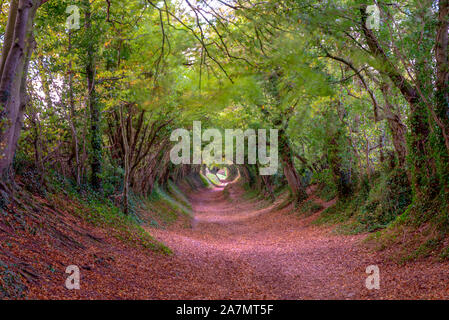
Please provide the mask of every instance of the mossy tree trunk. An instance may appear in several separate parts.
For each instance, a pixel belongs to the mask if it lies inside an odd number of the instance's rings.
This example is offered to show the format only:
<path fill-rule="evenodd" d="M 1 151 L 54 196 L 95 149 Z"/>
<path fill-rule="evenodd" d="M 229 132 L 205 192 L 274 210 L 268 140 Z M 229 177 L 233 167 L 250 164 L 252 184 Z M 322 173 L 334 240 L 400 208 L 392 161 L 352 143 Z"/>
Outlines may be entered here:
<path fill-rule="evenodd" d="M 304 201 L 307 197 L 306 189 L 300 177 L 294 164 L 293 157 L 293 153 L 288 140 L 283 129 L 279 130 L 279 148 L 280 158 L 282 162 L 283 167 L 283 171 L 294 200 L 298 204 Z"/>
<path fill-rule="evenodd" d="M 102 156 L 102 139 L 100 117 L 100 107 L 96 90 L 96 85 L 95 78 L 96 74 L 95 55 L 96 48 L 92 28 L 91 6 L 89 0 L 84 0 L 85 18 L 85 27 L 87 40 L 86 53 L 86 63 L 85 70 L 87 79 L 88 101 L 88 106 L 90 113 L 90 145 L 91 149 L 90 156 L 91 178 L 91 183 L 94 190 L 101 192 L 102 190 L 101 172 Z"/>

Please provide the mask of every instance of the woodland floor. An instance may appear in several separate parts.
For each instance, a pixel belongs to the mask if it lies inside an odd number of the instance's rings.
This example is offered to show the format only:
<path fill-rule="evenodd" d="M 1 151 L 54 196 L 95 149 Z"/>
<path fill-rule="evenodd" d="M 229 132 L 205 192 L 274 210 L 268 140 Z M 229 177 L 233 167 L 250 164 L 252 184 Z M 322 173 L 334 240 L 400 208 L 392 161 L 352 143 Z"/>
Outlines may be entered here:
<path fill-rule="evenodd" d="M 308 218 L 300 219 L 296 216 L 288 213 L 292 208 L 277 209 L 277 203 L 268 207 L 262 202 L 243 200 L 243 190 L 237 185 L 230 185 L 227 197 L 220 187 L 193 195 L 192 200 L 195 216 L 192 229 L 182 228 L 166 230 L 151 231 L 157 238 L 174 250 L 176 256 L 185 263 L 190 262 L 187 271 L 191 276 L 196 274 L 187 292 L 173 293 L 172 297 L 183 298 L 218 298 L 222 299 L 235 298 L 316 299 L 346 299 L 449 298 L 449 264 L 428 261 L 412 262 L 402 266 L 382 258 L 359 244 L 365 235 L 353 236 L 333 235 L 331 229 L 310 225 L 318 213 Z M 379 265 L 381 279 L 380 290 L 369 290 L 365 288 L 366 268 L 370 265 Z M 333 203 L 325 203 L 312 194 L 311 198 L 326 207 Z"/>
<path fill-rule="evenodd" d="M 33 238 L 14 238 L 14 233 L 3 224 L 1 236 L 0 257 L 5 261 L 22 267 L 20 273 L 30 280 L 25 298 L 64 299 L 401 299 L 449 299 L 449 264 L 426 259 L 399 265 L 360 244 L 365 235 L 349 236 L 333 234 L 331 228 L 310 224 L 319 213 L 300 219 L 296 214 L 289 214 L 291 207 L 279 209 L 282 198 L 271 204 L 263 200 L 248 199 L 239 184 L 231 184 L 227 188 L 217 187 L 206 189 L 190 195 L 195 217 L 190 227 L 180 222 L 166 228 L 145 227 L 149 233 L 169 246 L 175 252 L 169 256 L 127 245 L 109 235 L 106 229 L 96 228 L 61 210 L 51 218 L 64 227 L 65 238 L 72 238 L 79 244 L 75 247 L 62 243 L 56 243 L 36 234 Z M 64 286 L 66 265 L 76 264 L 81 266 L 81 290 L 67 290 Z M 365 289 L 366 269 L 368 265 L 378 265 L 380 269 L 380 290 Z M 325 207 L 332 204 L 321 202 Z M 315 201 L 321 201 L 312 195 Z"/>

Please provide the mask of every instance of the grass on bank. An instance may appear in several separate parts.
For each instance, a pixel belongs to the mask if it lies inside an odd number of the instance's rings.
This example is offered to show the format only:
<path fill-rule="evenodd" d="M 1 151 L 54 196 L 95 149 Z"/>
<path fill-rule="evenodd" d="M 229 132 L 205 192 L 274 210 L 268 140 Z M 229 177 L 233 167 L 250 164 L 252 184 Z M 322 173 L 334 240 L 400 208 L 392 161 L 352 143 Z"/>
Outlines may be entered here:
<path fill-rule="evenodd" d="M 207 174 L 206 172 L 206 176 L 209 181 L 214 185 L 217 186 L 221 186 L 222 184 L 218 177 L 214 174 L 208 172 Z"/>
<path fill-rule="evenodd" d="M 393 170 L 386 174 L 378 174 L 372 177 L 371 181 L 362 182 L 359 188 L 351 198 L 338 200 L 335 205 L 325 209 L 313 223 L 319 225 L 336 225 L 334 232 L 341 234 L 349 234 L 370 233 L 364 241 L 366 245 L 377 251 L 386 250 L 393 260 L 400 263 L 432 256 L 444 260 L 449 260 L 448 217 L 449 213 L 441 207 L 442 199 L 436 199 L 434 203 L 420 204 L 412 203 L 412 191 L 408 183 L 407 177 L 403 171 Z M 432 212 L 436 214 L 428 214 Z"/>
<path fill-rule="evenodd" d="M 323 209 L 323 206 L 317 203 L 312 200 L 308 200 L 304 202 L 300 207 L 297 214 L 300 217 L 308 217 L 319 211 Z"/>
<path fill-rule="evenodd" d="M 385 228 L 389 225 L 400 215 L 405 211 L 411 202 L 411 190 L 408 184 L 407 176 L 402 171 L 394 170 L 387 174 L 378 174 L 371 177 L 371 181 L 362 181 L 357 191 L 350 198 L 344 199 L 339 199 L 336 204 L 324 210 L 314 222 L 316 224 L 338 224 L 335 232 L 346 234 L 354 234 L 366 232 L 371 232 Z"/>
<path fill-rule="evenodd" d="M 51 192 L 47 193 L 46 197 L 50 203 L 59 208 L 66 208 L 72 213 L 90 223 L 96 226 L 103 227 L 105 226 L 110 228 L 114 237 L 120 240 L 130 244 L 166 254 L 170 254 L 171 250 L 163 244 L 154 239 L 151 235 L 142 228 L 142 221 L 136 213 L 136 208 L 145 206 L 145 199 L 130 194 L 130 214 L 125 215 L 120 207 L 110 199 L 99 194 L 87 187 L 79 190 L 68 180 L 62 177 L 57 176 L 53 176 L 50 188 Z M 66 197 L 61 197 L 62 193 Z"/>
<path fill-rule="evenodd" d="M 212 183 L 207 178 L 201 174 L 195 174 L 186 177 L 185 179 L 176 183 L 169 180 L 167 184 L 164 188 L 158 185 L 155 186 L 151 194 L 144 202 L 144 206 L 140 206 L 139 214 L 147 225 L 158 228 L 164 228 L 178 221 L 184 224 L 184 227 L 190 227 L 193 216 L 192 206 L 185 193 L 188 193 L 193 191 L 212 187 Z"/>
<path fill-rule="evenodd" d="M 139 211 L 142 215 L 146 223 L 153 227 L 159 227 L 163 228 L 175 222 L 181 217 L 185 218 L 189 221 L 192 217 L 192 207 L 188 200 L 185 196 L 174 183 L 170 181 L 165 189 L 157 185 L 154 188 L 149 198 L 145 199 L 145 205 L 141 207 Z"/>

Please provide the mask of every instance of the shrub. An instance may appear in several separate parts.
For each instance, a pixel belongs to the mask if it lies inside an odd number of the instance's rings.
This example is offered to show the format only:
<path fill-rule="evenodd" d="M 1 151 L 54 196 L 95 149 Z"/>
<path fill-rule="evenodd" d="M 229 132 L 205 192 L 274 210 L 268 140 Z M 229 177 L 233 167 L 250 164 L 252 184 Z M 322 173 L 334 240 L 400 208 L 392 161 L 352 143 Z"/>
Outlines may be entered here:
<path fill-rule="evenodd" d="M 315 222 L 316 224 L 329 223 L 346 223 L 337 227 L 337 231 L 345 233 L 351 233 L 370 232 L 384 228 L 389 225 L 406 210 L 412 200 L 411 196 L 412 192 L 408 182 L 408 178 L 403 170 L 397 169 L 386 173 L 373 175 L 370 182 L 366 177 L 360 180 L 358 190 L 352 197 L 339 199 L 335 205 L 325 210 Z"/>

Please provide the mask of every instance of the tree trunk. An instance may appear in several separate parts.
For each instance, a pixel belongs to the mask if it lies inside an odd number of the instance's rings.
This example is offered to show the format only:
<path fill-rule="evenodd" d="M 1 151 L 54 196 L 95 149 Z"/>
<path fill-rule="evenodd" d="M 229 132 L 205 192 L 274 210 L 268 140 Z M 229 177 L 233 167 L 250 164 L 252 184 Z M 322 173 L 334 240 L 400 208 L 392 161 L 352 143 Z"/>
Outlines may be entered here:
<path fill-rule="evenodd" d="M 441 131 L 437 132 L 438 143 L 442 146 L 438 149 L 434 151 L 441 157 L 437 160 L 438 165 L 440 181 L 446 193 L 449 191 L 449 57 L 448 53 L 449 39 L 449 0 L 440 0 L 439 2 L 438 23 L 435 49 L 436 73 L 436 88 L 435 97 L 436 105 L 435 109 L 437 118 L 440 123 L 439 127 Z M 447 148 L 442 148 L 443 144 Z"/>
<path fill-rule="evenodd" d="M 69 65 L 69 69 L 67 85 L 68 86 L 67 90 L 68 92 L 67 96 L 69 105 L 69 111 L 67 115 L 70 127 L 72 139 L 72 145 L 73 153 L 75 160 L 75 178 L 78 186 L 82 185 L 81 184 L 81 168 L 79 152 L 78 133 L 75 124 L 75 108 L 73 88 L 73 79 L 72 60 L 70 60 Z M 68 50 L 70 51 L 72 47 L 71 42 L 71 33 L 69 30 L 69 39 Z"/>
<path fill-rule="evenodd" d="M 405 125 L 402 121 L 400 115 L 391 104 L 389 99 L 390 89 L 387 83 L 383 83 L 381 86 L 381 91 L 383 95 L 385 103 L 385 107 L 384 107 L 386 119 L 392 136 L 393 145 L 397 155 L 399 167 L 403 168 L 404 167 L 408 151 L 407 150 L 406 133 L 407 129 Z"/>
<path fill-rule="evenodd" d="M 353 161 L 351 156 L 345 162 L 342 154 L 347 153 L 347 148 L 351 147 L 354 151 L 359 162 L 360 168 L 360 174 L 362 173 L 361 162 L 361 156 L 358 154 L 354 144 L 350 137 L 347 136 L 343 127 L 345 124 L 343 120 L 340 116 L 341 112 L 337 109 L 342 105 L 338 102 L 336 112 L 330 111 L 327 115 L 327 119 L 328 124 L 326 127 L 326 147 L 327 159 L 338 194 L 339 198 L 348 197 L 353 191 L 355 183 L 353 177 Z M 367 172 L 369 172 L 369 152 L 366 152 Z"/>
<path fill-rule="evenodd" d="M 384 143 L 384 137 L 385 139 L 384 132 L 384 128 L 382 128 L 382 132 L 380 136 L 379 137 L 379 160 L 382 165 L 385 161 Z"/>
<path fill-rule="evenodd" d="M 90 111 L 91 131 L 90 133 L 91 137 L 91 157 L 90 161 L 91 167 L 91 183 L 94 190 L 102 192 L 101 170 L 102 154 L 102 140 L 100 124 L 100 109 L 96 92 L 95 83 L 95 73 L 96 68 L 95 63 L 95 47 L 92 39 L 86 39 L 88 43 L 87 46 L 87 56 L 86 71 L 88 94 L 88 106 Z M 91 8 L 89 0 L 85 0 L 85 22 L 86 36 L 91 38 L 92 34 Z"/>
<path fill-rule="evenodd" d="M 293 197 L 294 201 L 299 204 L 307 198 L 306 190 L 296 169 L 293 162 L 293 154 L 288 141 L 286 137 L 283 128 L 279 132 L 279 143 L 281 159 L 283 166 L 283 170 Z"/>
<path fill-rule="evenodd" d="M 124 168 L 123 193 L 123 209 L 125 214 L 127 215 L 129 210 L 128 204 L 129 204 L 128 200 L 129 190 L 130 163 L 130 159 L 129 146 L 126 127 L 123 112 L 123 106 L 120 106 L 120 119 L 122 138 L 123 143 L 124 147 L 124 157 L 123 162 Z"/>
<path fill-rule="evenodd" d="M 12 0 L 11 2 L 0 66 L 0 174 L 3 179 L 8 179 L 22 125 L 24 108 L 28 100 L 26 89 L 26 81 L 28 65 L 31 54 L 34 47 L 33 26 L 33 20 L 37 9 L 40 4 L 40 0 Z"/>
<path fill-rule="evenodd" d="M 379 72 L 388 77 L 391 81 L 399 90 L 410 106 L 411 139 L 410 146 L 410 160 L 413 168 L 411 173 L 413 189 L 415 193 L 419 198 L 429 193 L 438 183 L 435 179 L 434 169 L 435 165 L 434 159 L 430 158 L 430 152 L 428 145 L 430 130 L 428 119 L 428 111 L 424 102 L 420 97 L 417 88 L 422 86 L 415 87 L 399 72 L 394 64 L 388 57 L 381 46 L 372 30 L 367 28 L 366 23 L 367 18 L 366 5 L 362 5 L 360 9 L 361 15 L 361 27 L 366 41 L 371 53 L 380 63 Z M 417 61 L 415 64 L 416 68 L 417 80 L 418 84 L 421 77 L 427 77 L 431 73 L 423 71 L 428 67 L 428 61 Z"/>

